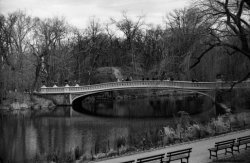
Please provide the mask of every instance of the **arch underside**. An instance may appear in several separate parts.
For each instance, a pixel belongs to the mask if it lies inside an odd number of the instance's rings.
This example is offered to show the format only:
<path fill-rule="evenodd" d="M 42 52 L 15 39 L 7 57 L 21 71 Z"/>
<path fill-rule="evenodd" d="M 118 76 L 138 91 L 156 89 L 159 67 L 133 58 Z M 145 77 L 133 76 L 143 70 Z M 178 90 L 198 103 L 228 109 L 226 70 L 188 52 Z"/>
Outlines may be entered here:
<path fill-rule="evenodd" d="M 111 91 L 121 90 L 136 89 L 158 89 L 165 90 L 176 91 L 180 91 L 192 93 L 196 93 L 209 97 L 213 102 L 214 100 L 214 96 L 215 95 L 211 94 L 214 90 L 208 89 L 189 89 L 177 88 L 161 87 L 140 87 L 136 88 L 134 87 L 128 88 L 129 87 L 125 88 L 118 88 L 104 89 L 96 90 L 94 91 L 74 93 L 71 94 L 72 102 L 73 105 L 73 102 L 82 97 L 87 96 L 93 94 L 104 92 Z"/>

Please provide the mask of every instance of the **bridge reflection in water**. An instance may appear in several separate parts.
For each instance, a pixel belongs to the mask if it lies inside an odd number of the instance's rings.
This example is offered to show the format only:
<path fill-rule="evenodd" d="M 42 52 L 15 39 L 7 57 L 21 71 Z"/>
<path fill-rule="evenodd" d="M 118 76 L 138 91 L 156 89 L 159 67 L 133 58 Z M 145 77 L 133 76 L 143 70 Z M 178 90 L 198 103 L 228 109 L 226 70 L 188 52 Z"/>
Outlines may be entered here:
<path fill-rule="evenodd" d="M 98 116 L 121 117 L 144 117 L 171 117 L 176 114 L 180 111 L 185 111 L 191 114 L 199 113 L 203 111 L 202 107 L 203 103 L 207 103 L 208 107 L 203 110 L 207 110 L 212 109 L 213 103 L 208 97 L 197 94 L 171 92 L 165 91 L 165 96 L 155 96 L 157 95 L 149 96 L 151 95 L 146 93 L 154 91 L 158 93 L 160 92 L 156 90 L 138 90 L 128 91 L 122 90 L 124 91 L 115 91 L 109 92 L 110 96 L 106 96 L 107 92 L 103 93 L 94 94 L 82 97 L 75 101 L 72 106 L 75 110 L 84 114 L 88 114 Z"/>

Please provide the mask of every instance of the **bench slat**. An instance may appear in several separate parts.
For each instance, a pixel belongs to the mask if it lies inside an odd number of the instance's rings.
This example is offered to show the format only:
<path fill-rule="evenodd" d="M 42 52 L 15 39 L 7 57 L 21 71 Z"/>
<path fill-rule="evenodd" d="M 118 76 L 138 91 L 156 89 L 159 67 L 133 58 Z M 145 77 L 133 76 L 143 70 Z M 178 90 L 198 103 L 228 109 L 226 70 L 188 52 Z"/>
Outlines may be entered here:
<path fill-rule="evenodd" d="M 238 142 L 241 144 L 242 142 L 243 144 L 248 143 L 250 142 L 250 139 L 246 140 L 242 140 Z"/>
<path fill-rule="evenodd" d="M 168 161 L 178 160 L 184 158 L 189 158 L 190 157 L 189 154 L 183 154 L 179 155 L 173 156 L 167 158 L 167 162 Z"/>
<path fill-rule="evenodd" d="M 137 163 L 143 163 L 152 161 L 161 160 L 163 159 L 165 154 L 158 154 L 160 155 L 155 155 L 151 156 L 138 159 L 137 158 Z"/>
<path fill-rule="evenodd" d="M 237 139 L 237 141 L 239 141 L 250 140 L 250 137 L 246 137 L 246 138 Z"/>
<path fill-rule="evenodd" d="M 189 148 L 185 149 L 176 151 L 168 152 L 168 154 L 182 153 L 183 151 L 183 153 L 190 152 L 192 148 Z"/>
<path fill-rule="evenodd" d="M 245 136 L 237 138 L 238 139 L 242 139 L 246 138 L 249 139 L 250 138 L 250 134 L 249 136 Z"/>
<path fill-rule="evenodd" d="M 187 159 L 187 163 L 188 162 L 188 158 L 189 159 L 192 148 L 186 148 L 188 149 L 184 149 L 170 152 L 167 153 L 167 160 L 165 161 L 169 162 L 175 160 L 177 160 L 185 158 Z"/>
<path fill-rule="evenodd" d="M 137 161 L 141 162 L 146 162 L 156 160 L 160 160 L 164 158 L 163 155 L 162 157 L 151 158 L 145 159 L 141 159 Z"/>
<path fill-rule="evenodd" d="M 192 151 L 182 151 L 184 152 L 174 153 L 167 154 L 167 156 L 174 156 L 184 154 L 190 153 Z"/>
<path fill-rule="evenodd" d="M 216 141 L 215 145 L 227 144 L 230 143 L 234 143 L 236 139 L 231 139 L 229 140 L 217 142 Z"/>
<path fill-rule="evenodd" d="M 120 162 L 123 163 L 134 163 L 135 161 L 136 160 L 132 160 L 130 161 Z"/>

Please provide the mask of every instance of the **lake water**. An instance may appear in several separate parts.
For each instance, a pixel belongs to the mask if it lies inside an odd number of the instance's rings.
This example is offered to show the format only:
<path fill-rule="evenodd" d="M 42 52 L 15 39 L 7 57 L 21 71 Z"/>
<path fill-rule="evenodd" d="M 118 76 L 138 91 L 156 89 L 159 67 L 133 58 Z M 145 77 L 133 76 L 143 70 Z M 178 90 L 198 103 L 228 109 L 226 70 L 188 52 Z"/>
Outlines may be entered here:
<path fill-rule="evenodd" d="M 81 110 L 76 111 L 69 107 L 58 107 L 54 110 L 36 111 L 21 111 L 11 112 L 11 115 L 1 115 L 0 122 L 0 158 L 5 161 L 14 162 L 34 162 L 35 157 L 42 157 L 54 152 L 62 154 L 74 150 L 77 146 L 88 159 L 100 153 L 106 153 L 112 151 L 117 151 L 120 146 L 123 145 L 136 149 L 148 148 L 142 140 L 144 139 L 148 141 L 148 147 L 152 147 L 161 146 L 163 142 L 161 135 L 161 131 L 164 126 L 168 126 L 175 127 L 175 122 L 176 118 L 169 116 L 181 110 L 190 111 L 197 114 L 192 115 L 193 119 L 205 119 L 209 120 L 210 112 L 212 116 L 212 106 L 207 97 L 194 95 L 182 97 L 158 97 L 134 99 L 118 100 L 106 102 L 98 101 L 84 105 L 86 108 L 79 107 Z M 82 109 L 87 109 L 100 116 L 86 115 Z"/>

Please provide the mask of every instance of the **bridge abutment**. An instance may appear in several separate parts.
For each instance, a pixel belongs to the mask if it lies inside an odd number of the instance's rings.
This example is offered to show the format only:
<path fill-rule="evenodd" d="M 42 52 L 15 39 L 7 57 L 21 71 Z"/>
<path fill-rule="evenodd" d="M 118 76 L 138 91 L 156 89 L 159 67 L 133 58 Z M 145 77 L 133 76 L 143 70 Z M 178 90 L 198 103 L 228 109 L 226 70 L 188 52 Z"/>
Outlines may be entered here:
<path fill-rule="evenodd" d="M 72 103 L 72 96 L 69 92 L 69 94 L 40 94 L 40 96 L 46 99 L 52 100 L 53 101 L 55 105 L 60 106 L 64 106 L 71 105 Z"/>

